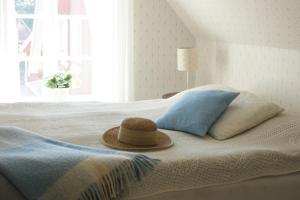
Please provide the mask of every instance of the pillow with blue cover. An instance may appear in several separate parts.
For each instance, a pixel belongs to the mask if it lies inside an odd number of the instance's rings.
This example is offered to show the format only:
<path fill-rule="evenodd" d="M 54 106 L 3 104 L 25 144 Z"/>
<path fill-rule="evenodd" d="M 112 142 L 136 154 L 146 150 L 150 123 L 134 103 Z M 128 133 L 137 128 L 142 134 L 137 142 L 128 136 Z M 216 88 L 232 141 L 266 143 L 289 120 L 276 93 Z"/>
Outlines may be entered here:
<path fill-rule="evenodd" d="M 190 91 L 186 93 L 176 102 L 171 106 L 167 112 L 157 119 L 156 123 L 158 128 L 165 129 L 181 131 L 193 134 L 199 136 L 205 136 L 210 128 L 213 124 L 220 116 L 224 112 L 228 106 L 240 93 L 227 91 L 217 90 L 207 90 L 205 91 Z"/>

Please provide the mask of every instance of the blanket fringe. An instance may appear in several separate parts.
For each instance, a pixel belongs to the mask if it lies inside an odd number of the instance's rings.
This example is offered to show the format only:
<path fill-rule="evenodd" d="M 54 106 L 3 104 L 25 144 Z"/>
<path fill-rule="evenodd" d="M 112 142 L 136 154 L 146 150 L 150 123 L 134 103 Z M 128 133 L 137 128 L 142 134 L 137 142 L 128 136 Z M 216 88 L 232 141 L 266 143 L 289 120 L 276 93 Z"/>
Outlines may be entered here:
<path fill-rule="evenodd" d="M 137 154 L 139 155 L 134 155 L 133 159 L 124 160 L 119 166 L 113 169 L 103 177 L 97 182 L 93 184 L 85 191 L 80 196 L 79 200 L 107 200 L 118 199 L 122 197 L 128 193 L 130 183 L 141 180 L 142 178 L 158 164 L 159 160 L 157 159 L 153 159 L 141 154 Z"/>

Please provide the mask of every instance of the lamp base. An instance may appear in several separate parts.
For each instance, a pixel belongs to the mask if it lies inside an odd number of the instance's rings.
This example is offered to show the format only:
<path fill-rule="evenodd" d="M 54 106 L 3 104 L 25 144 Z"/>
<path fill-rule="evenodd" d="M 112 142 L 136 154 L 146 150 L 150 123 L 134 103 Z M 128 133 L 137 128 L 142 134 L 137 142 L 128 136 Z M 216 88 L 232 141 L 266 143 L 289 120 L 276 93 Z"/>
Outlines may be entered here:
<path fill-rule="evenodd" d="M 189 72 L 187 70 L 186 75 L 186 89 L 189 89 Z"/>

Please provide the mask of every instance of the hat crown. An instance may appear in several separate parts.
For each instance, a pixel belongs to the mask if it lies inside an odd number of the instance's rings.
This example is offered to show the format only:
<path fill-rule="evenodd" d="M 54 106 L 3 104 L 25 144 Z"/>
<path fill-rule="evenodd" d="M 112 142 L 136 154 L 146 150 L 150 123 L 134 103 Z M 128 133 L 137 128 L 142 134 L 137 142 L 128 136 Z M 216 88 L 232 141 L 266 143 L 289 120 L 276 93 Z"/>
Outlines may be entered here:
<path fill-rule="evenodd" d="M 157 143 L 157 131 L 156 124 L 151 120 L 143 118 L 128 118 L 124 120 L 123 120 L 120 127 L 118 136 L 118 140 L 121 142 L 128 144 L 141 146 L 152 145 L 156 145 Z"/>
<path fill-rule="evenodd" d="M 135 118 L 127 118 L 122 121 L 121 126 L 122 127 L 132 130 L 143 131 L 156 131 L 157 129 L 156 125 L 152 120 L 143 118 L 133 117 Z"/>

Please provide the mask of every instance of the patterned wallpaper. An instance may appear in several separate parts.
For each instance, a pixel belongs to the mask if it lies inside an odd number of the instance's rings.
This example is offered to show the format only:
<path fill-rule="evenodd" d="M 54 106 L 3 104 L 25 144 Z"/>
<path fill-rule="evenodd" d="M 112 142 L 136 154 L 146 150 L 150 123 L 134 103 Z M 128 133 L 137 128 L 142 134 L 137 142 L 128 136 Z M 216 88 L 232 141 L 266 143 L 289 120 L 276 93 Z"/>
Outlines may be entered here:
<path fill-rule="evenodd" d="M 300 0 L 294 0 L 211 0 L 167 0 L 197 39 L 199 70 L 195 73 L 196 77 L 196 85 L 208 83 L 223 83 L 233 87 L 251 91 L 286 108 L 287 110 L 300 113 Z"/>
<path fill-rule="evenodd" d="M 274 47 L 300 50 L 300 0 L 167 0 L 195 36 L 209 39 L 219 41 L 231 42 L 235 43 Z"/>
<path fill-rule="evenodd" d="M 134 4 L 134 11 L 135 19 L 134 23 L 135 31 L 134 43 L 135 87 L 136 100 L 145 99 L 160 98 L 163 93 L 181 90 L 185 89 L 185 74 L 176 70 L 176 47 L 197 45 L 198 55 L 198 69 L 193 75 L 192 80 L 195 86 L 211 83 L 223 83 L 236 88 L 251 91 L 265 98 L 281 105 L 289 111 L 300 112 L 300 52 L 298 47 L 300 43 L 298 18 L 291 18 L 297 16 L 300 12 L 296 12 L 300 4 L 300 0 L 271 0 L 250 0 L 246 2 L 252 7 L 246 8 L 242 6 L 234 12 L 228 12 L 225 17 L 219 12 L 208 12 L 208 10 L 222 5 L 224 9 L 230 9 L 231 3 L 236 3 L 233 8 L 239 5 L 238 0 L 226 0 L 228 4 L 215 4 L 220 0 L 136 0 Z M 212 23 L 198 24 L 196 28 L 207 28 L 206 30 L 221 30 L 218 34 L 228 39 L 228 42 L 223 42 L 212 34 L 209 39 L 193 29 L 192 24 L 182 17 L 182 12 L 178 14 L 195 36 L 192 35 L 170 7 L 168 2 L 178 11 L 174 3 L 179 2 L 187 5 L 192 2 L 194 6 L 193 10 L 200 10 L 195 6 L 204 1 L 209 9 L 197 14 L 203 19 L 194 18 L 198 20 L 214 21 Z M 266 18 L 260 21 L 253 16 L 258 26 L 253 26 L 244 33 L 239 30 L 253 22 L 244 17 L 242 25 L 238 20 L 231 20 L 230 16 L 237 15 L 245 8 L 248 13 L 261 4 L 257 12 L 263 12 L 262 8 L 266 9 Z M 218 22 L 227 22 L 220 27 Z M 263 27 L 263 22 L 272 23 Z M 267 7 L 271 2 L 273 7 Z M 184 10 L 188 15 L 190 10 Z M 285 19 L 290 22 L 284 24 Z M 268 29 L 270 24 L 274 28 Z M 270 31 L 277 34 L 270 35 Z M 284 30 L 286 25 L 290 28 Z M 235 27 L 231 31 L 229 27 Z M 236 38 L 232 36 L 238 34 Z"/>
<path fill-rule="evenodd" d="M 215 74 L 211 82 L 223 83 L 230 86 L 241 89 L 251 91 L 258 95 L 281 105 L 289 111 L 296 112 L 300 112 L 300 51 L 296 50 L 288 49 L 273 48 L 262 46 L 243 45 L 228 43 L 216 43 L 216 66 L 211 66 L 211 70 L 214 70 Z"/>
<path fill-rule="evenodd" d="M 135 76 L 134 84 L 135 86 L 134 91 L 136 100 L 159 98 L 165 93 L 184 90 L 186 85 L 185 74 L 186 73 L 177 71 L 176 55 L 177 47 L 190 46 L 195 46 L 195 39 L 165 0 L 136 0 L 134 3 L 134 78 Z"/>
<path fill-rule="evenodd" d="M 194 85 L 197 86 L 205 84 L 214 83 L 215 77 L 217 72 L 215 71 L 216 61 L 216 43 L 217 42 L 198 39 L 196 41 L 198 56 L 197 62 L 198 60 L 198 69 L 195 71 L 194 76 Z"/>

